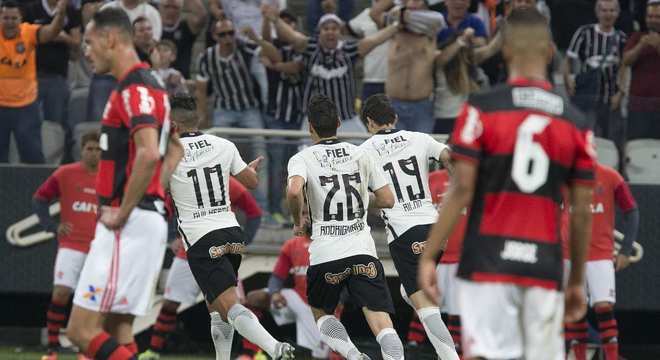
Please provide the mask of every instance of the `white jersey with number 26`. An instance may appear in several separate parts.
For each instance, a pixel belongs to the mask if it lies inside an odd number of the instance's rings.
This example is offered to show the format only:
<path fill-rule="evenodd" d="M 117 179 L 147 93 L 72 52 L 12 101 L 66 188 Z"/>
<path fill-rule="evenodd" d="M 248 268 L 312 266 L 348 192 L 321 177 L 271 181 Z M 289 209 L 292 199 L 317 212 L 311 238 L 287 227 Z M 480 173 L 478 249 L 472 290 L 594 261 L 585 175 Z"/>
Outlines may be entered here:
<path fill-rule="evenodd" d="M 427 134 L 402 130 L 389 129 L 379 132 L 363 143 L 360 147 L 377 153 L 380 169 L 384 174 L 396 199 L 394 207 L 390 209 L 383 209 L 383 218 L 387 225 L 388 243 L 393 241 L 414 226 L 434 223 L 437 218 L 437 211 L 433 204 L 428 182 L 429 174 L 429 159 L 438 160 L 442 151 L 448 148 L 445 144 L 439 143 Z"/>
<path fill-rule="evenodd" d="M 374 241 L 366 221 L 369 202 L 369 190 L 375 191 L 387 185 L 385 178 L 377 165 L 376 155 L 352 144 L 335 140 L 324 140 L 301 151 L 289 160 L 288 169 L 289 177 L 300 176 L 305 180 L 305 191 L 307 196 L 312 224 L 312 242 L 309 249 L 310 255 L 310 264 L 314 265 L 357 255 L 368 255 L 377 257 Z"/>
<path fill-rule="evenodd" d="M 211 135 L 198 132 L 181 134 L 181 142 L 185 151 L 184 156 L 178 165 L 170 180 L 170 189 L 177 213 L 179 227 L 186 245 L 191 246 L 202 237 L 208 233 L 215 230 L 239 225 L 232 210 L 229 195 L 229 176 L 238 174 L 247 167 L 234 144 L 227 140 Z"/>

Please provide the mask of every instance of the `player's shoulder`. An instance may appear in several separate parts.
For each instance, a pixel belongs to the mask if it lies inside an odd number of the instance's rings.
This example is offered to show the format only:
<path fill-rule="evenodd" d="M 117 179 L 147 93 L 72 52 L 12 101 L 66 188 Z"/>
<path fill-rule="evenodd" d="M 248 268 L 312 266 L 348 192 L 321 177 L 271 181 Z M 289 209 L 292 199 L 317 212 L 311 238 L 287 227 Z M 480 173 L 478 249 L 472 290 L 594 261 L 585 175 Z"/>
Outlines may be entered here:
<path fill-rule="evenodd" d="M 58 175 L 59 176 L 65 176 L 73 174 L 76 174 L 84 170 L 81 163 L 79 162 L 75 162 L 68 164 L 62 165 L 53 173 Z"/>
<path fill-rule="evenodd" d="M 153 91 L 165 91 L 164 85 L 158 77 L 154 75 L 153 71 L 147 67 L 142 66 L 138 66 L 130 71 L 121 81 L 118 85 L 119 93 L 125 89 L 133 87 L 143 87 Z"/>
<path fill-rule="evenodd" d="M 623 181 L 623 178 L 617 170 L 609 166 L 605 165 L 601 163 L 597 163 L 596 168 L 597 173 L 599 173 L 607 179 L 613 182 Z"/>

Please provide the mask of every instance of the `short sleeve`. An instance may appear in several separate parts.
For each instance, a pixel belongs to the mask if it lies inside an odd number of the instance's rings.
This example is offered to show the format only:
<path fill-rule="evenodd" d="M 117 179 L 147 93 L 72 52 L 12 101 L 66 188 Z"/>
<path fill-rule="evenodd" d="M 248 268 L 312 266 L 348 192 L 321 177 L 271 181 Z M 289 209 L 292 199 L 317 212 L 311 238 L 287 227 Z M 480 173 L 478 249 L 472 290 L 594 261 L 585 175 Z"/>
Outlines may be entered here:
<path fill-rule="evenodd" d="M 287 169 L 288 171 L 288 177 L 290 178 L 294 176 L 301 176 L 307 182 L 307 171 L 304 161 L 300 155 L 301 154 L 296 154 L 289 160 Z"/>
<path fill-rule="evenodd" d="M 641 38 L 642 33 L 638 32 L 634 32 L 631 36 L 626 42 L 625 46 L 624 51 L 628 51 L 635 47 L 639 42 Z"/>
<path fill-rule="evenodd" d="M 345 53 L 354 63 L 357 59 L 359 54 L 358 51 L 358 41 L 354 40 L 347 40 L 342 44 L 342 49 Z"/>
<path fill-rule="evenodd" d="M 234 144 L 230 142 L 229 144 L 231 145 L 232 150 L 232 158 L 230 167 L 230 171 L 231 175 L 236 175 L 241 172 L 248 166 L 244 161 L 241 156 L 238 150 Z"/>
<path fill-rule="evenodd" d="M 121 100 L 125 111 L 127 115 L 125 125 L 131 129 L 131 133 L 140 128 L 145 126 L 152 127 L 159 127 L 158 119 L 156 119 L 157 103 L 153 90 L 143 85 L 132 85 L 121 91 Z"/>
<path fill-rule="evenodd" d="M 580 130 L 575 127 L 573 137 L 575 141 L 575 155 L 573 164 L 571 168 L 568 181 L 571 183 L 578 183 L 592 186 L 595 178 L 595 151 L 593 143 L 594 139 L 593 131 L 589 130 Z"/>
<path fill-rule="evenodd" d="M 291 255 L 291 241 L 287 241 L 283 246 L 278 257 L 275 265 L 273 271 L 273 275 L 274 275 L 282 279 L 287 279 L 289 275 L 290 270 L 292 266 Z"/>
<path fill-rule="evenodd" d="M 570 42 L 569 46 L 567 50 L 567 56 L 574 59 L 579 59 L 584 44 L 585 26 L 582 26 L 575 32 Z"/>
<path fill-rule="evenodd" d="M 442 153 L 445 149 L 449 149 L 447 145 L 439 142 L 431 136 L 427 134 L 423 135 L 426 140 L 427 145 L 426 148 L 427 154 L 427 158 L 439 161 L 441 152 Z"/>
<path fill-rule="evenodd" d="M 380 163 L 378 159 L 378 155 L 373 151 L 366 151 L 366 155 L 368 159 L 369 164 L 370 174 L 368 185 L 370 190 L 375 191 L 389 184 L 388 183 L 384 175 L 383 170 L 377 165 Z"/>
<path fill-rule="evenodd" d="M 617 205 L 622 212 L 627 212 L 637 208 L 637 204 L 628 185 L 623 178 L 619 173 L 615 172 L 616 177 L 615 181 L 616 181 L 614 188 L 614 197 Z"/>
<path fill-rule="evenodd" d="M 58 169 L 50 176 L 47 179 L 37 190 L 34 194 L 32 198 L 44 201 L 52 201 L 59 197 L 61 193 L 60 186 L 60 179 L 61 171 Z"/>
<path fill-rule="evenodd" d="M 481 117 L 481 112 L 475 107 L 467 103 L 465 103 L 457 119 L 451 138 L 452 157 L 456 159 L 476 162 L 480 161 L 482 154 L 482 137 L 484 129 Z"/>
<path fill-rule="evenodd" d="M 202 81 L 209 81 L 209 77 L 210 71 L 209 73 L 208 55 L 207 57 L 208 52 L 204 52 L 198 57 L 197 66 L 198 72 L 197 76 L 197 80 Z"/>
<path fill-rule="evenodd" d="M 38 32 L 42 25 L 23 23 L 21 26 L 21 35 L 31 47 L 36 47 L 38 44 Z"/>

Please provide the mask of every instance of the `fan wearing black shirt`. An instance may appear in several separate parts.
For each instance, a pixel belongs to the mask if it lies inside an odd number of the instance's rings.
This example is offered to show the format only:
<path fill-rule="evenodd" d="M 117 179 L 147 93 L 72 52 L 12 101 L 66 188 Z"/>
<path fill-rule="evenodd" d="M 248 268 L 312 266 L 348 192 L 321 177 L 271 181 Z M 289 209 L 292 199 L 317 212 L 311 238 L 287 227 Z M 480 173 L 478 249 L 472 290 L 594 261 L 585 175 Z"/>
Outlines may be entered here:
<path fill-rule="evenodd" d="M 182 73 L 185 78 L 190 78 L 190 72 L 192 53 L 192 47 L 198 34 L 202 29 L 206 20 L 206 10 L 201 0 L 160 0 L 159 9 L 163 26 L 162 39 L 170 40 L 174 42 L 177 48 L 176 59 L 173 65 L 174 68 Z M 185 17 L 183 14 L 184 10 L 186 13 Z"/>

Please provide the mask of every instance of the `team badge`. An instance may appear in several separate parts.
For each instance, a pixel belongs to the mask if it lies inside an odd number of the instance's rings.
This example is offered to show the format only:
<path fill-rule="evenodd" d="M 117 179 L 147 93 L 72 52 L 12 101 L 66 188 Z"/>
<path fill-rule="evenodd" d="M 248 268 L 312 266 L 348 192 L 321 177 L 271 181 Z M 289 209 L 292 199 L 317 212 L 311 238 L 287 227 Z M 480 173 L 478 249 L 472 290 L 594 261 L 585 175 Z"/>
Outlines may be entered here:
<path fill-rule="evenodd" d="M 103 291 L 103 289 L 101 288 L 97 288 L 92 285 L 88 285 L 88 290 L 84 293 L 83 298 L 96 302 L 98 298 L 97 295 L 101 295 Z"/>
<path fill-rule="evenodd" d="M 18 54 L 21 54 L 25 52 L 26 48 L 25 49 L 25 44 L 21 41 L 16 44 L 15 49 Z"/>

